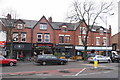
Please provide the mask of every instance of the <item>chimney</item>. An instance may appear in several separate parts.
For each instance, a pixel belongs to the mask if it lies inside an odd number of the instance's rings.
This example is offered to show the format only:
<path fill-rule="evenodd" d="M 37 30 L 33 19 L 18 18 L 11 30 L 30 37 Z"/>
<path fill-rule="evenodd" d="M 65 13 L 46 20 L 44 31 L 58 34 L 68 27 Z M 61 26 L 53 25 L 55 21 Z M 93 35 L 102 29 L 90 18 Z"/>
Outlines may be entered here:
<path fill-rule="evenodd" d="M 8 17 L 6 18 L 10 20 L 11 18 L 11 14 L 8 13 L 6 17 Z"/>
<path fill-rule="evenodd" d="M 49 17 L 48 21 L 51 23 L 52 21 L 52 17 Z"/>

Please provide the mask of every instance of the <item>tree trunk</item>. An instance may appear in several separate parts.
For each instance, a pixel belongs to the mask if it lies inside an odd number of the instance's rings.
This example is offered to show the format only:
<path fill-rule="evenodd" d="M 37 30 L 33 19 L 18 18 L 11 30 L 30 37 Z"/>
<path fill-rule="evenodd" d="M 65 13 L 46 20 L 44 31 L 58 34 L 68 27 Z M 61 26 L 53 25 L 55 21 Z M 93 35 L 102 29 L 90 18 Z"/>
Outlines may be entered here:
<path fill-rule="evenodd" d="M 83 55 L 84 61 L 87 61 L 87 46 L 83 47 L 86 48 L 84 50 L 84 54 Z"/>
<path fill-rule="evenodd" d="M 10 44 L 10 49 L 9 58 L 13 58 L 13 43 Z"/>

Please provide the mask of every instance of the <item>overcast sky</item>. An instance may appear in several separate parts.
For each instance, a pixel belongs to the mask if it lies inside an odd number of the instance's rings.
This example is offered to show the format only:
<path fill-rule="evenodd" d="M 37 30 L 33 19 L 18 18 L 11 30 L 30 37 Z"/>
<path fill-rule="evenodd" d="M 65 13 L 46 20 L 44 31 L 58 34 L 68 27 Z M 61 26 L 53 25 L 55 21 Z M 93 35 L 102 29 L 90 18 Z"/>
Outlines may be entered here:
<path fill-rule="evenodd" d="M 0 0 L 0 17 L 4 17 L 2 15 L 8 11 L 10 9 L 14 10 L 17 14 L 17 18 L 24 19 L 35 20 L 39 20 L 43 15 L 47 18 L 51 16 L 53 20 L 53 21 L 58 22 L 66 22 L 66 18 L 65 20 L 68 10 L 69 12 L 69 9 L 72 4 L 73 1 L 74 3 L 74 0 Z M 118 31 L 118 17 L 117 19 L 118 15 L 117 8 L 118 7 L 116 6 L 116 10 L 113 11 L 114 15 L 107 17 L 107 24 L 112 26 L 113 32 L 112 30 L 112 35 L 116 34 Z M 120 0 L 112 0 L 116 2 L 116 5 L 118 4 L 117 3 Z M 100 25 L 105 26 L 105 23 L 101 23 Z M 98 1 L 100 0 L 96 0 L 94 1 Z"/>

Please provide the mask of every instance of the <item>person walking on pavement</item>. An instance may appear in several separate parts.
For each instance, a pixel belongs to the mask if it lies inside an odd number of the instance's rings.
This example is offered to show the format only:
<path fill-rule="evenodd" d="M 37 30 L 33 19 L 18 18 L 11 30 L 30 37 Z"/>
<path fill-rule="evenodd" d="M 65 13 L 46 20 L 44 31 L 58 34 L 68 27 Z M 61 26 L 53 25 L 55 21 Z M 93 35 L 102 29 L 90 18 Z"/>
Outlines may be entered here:
<path fill-rule="evenodd" d="M 21 53 L 19 56 L 20 60 L 24 61 L 23 60 L 23 55 Z"/>

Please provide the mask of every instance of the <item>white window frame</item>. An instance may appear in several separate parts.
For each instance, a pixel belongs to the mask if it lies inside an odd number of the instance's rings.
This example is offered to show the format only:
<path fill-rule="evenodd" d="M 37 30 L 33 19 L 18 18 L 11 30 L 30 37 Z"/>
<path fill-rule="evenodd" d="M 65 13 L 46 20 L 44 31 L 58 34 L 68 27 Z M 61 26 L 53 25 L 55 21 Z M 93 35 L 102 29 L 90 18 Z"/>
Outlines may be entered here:
<path fill-rule="evenodd" d="M 81 37 L 82 36 L 78 36 L 79 41 L 79 45 L 83 45 L 83 43 Z"/>
<path fill-rule="evenodd" d="M 22 24 L 20 22 L 17 26 L 17 29 L 22 29 Z"/>
<path fill-rule="evenodd" d="M 21 33 L 21 37 L 21 42 L 26 42 L 26 33 Z M 22 39 L 25 38 L 25 41 L 22 40 Z M 25 36 L 23 37 L 23 34 Z"/>
<path fill-rule="evenodd" d="M 96 41 L 96 45 L 100 45 L 100 37 L 96 37 Z M 97 42 L 98 38 L 99 40 L 99 42 Z"/>
<path fill-rule="evenodd" d="M 80 27 L 80 35 L 82 30 L 82 34 L 86 34 L 86 27 Z"/>
<path fill-rule="evenodd" d="M 104 32 L 102 28 L 100 28 L 100 35 L 103 35 L 103 31 Z"/>
<path fill-rule="evenodd" d="M 106 46 L 107 45 L 107 38 L 105 37 L 103 37 L 103 41 L 103 45 Z M 104 41 L 105 40 L 106 38 L 106 41 Z"/>
<path fill-rule="evenodd" d="M 64 35 L 59 34 L 59 42 L 60 44 L 64 44 L 64 39 Z M 60 43 L 60 36 L 62 36 L 63 38 L 63 43 Z"/>
<path fill-rule="evenodd" d="M 47 30 L 47 23 L 40 23 L 40 30 Z"/>
<path fill-rule="evenodd" d="M 70 43 L 70 35 L 65 35 L 66 37 L 66 43 Z M 69 37 L 69 42 L 67 42 L 67 37 Z"/>
<path fill-rule="evenodd" d="M 66 26 L 62 26 L 62 32 L 66 32 L 66 27 L 67 28 Z M 63 29 L 64 27 L 65 29 L 65 30 Z"/>
<path fill-rule="evenodd" d="M 48 43 L 50 42 L 50 36 L 50 34 L 48 34 L 44 34 L 44 42 L 46 43 Z M 46 38 L 47 39 L 49 40 L 48 42 L 46 42 Z M 46 37 L 46 35 L 49 37 L 47 38 Z"/>
<path fill-rule="evenodd" d="M 18 33 L 13 33 L 13 42 L 18 42 Z M 15 39 L 17 40 L 14 40 Z"/>
<path fill-rule="evenodd" d="M 40 42 L 41 44 L 42 40 L 42 35 L 43 34 L 39 33 L 37 35 L 37 42 Z M 41 38 L 38 38 L 38 35 L 41 35 Z M 41 39 L 41 41 L 38 41 L 38 39 Z"/>

